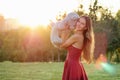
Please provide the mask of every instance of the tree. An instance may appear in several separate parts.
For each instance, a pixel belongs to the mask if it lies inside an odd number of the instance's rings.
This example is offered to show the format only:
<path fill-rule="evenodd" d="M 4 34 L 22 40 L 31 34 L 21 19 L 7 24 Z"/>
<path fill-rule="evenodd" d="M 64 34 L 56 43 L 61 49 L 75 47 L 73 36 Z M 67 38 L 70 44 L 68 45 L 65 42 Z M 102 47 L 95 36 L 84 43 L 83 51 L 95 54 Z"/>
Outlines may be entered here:
<path fill-rule="evenodd" d="M 90 4 L 89 9 L 90 10 L 89 15 L 93 21 L 94 24 L 96 22 L 98 18 L 97 14 L 98 12 L 98 11 L 103 7 L 98 5 L 98 0 L 95 0 L 94 4 Z"/>
<path fill-rule="evenodd" d="M 111 37 L 110 35 L 111 38 L 109 44 L 108 50 L 110 53 L 108 54 L 111 54 L 110 59 L 111 61 L 112 59 L 113 61 L 112 56 L 117 56 L 115 57 L 114 58 L 114 59 L 116 62 L 120 62 L 120 50 L 119 52 L 120 46 L 120 10 L 119 10 L 116 15 L 115 18 L 115 20 L 113 22 L 113 26 L 111 28 Z"/>

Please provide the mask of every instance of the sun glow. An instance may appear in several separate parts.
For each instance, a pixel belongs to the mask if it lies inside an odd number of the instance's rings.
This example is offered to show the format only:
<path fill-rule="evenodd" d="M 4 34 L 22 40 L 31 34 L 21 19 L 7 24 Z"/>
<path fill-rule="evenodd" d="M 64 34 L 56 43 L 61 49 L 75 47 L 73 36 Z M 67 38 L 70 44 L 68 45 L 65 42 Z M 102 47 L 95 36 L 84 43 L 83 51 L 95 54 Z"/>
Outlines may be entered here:
<path fill-rule="evenodd" d="M 49 24 L 49 20 L 46 18 L 48 17 L 40 16 L 35 15 L 37 16 L 33 15 L 32 15 L 25 18 L 21 18 L 23 17 L 19 18 L 19 20 L 20 24 L 31 27 L 31 28 L 35 28 L 40 25 L 45 26 L 47 26 Z"/>
<path fill-rule="evenodd" d="M 71 3 L 73 4 L 68 4 L 69 2 L 69 0 L 58 0 L 60 1 L 56 0 L 0 0 L 0 13 L 1 13 L 7 18 L 15 18 L 21 23 L 19 24 L 30 26 L 32 28 L 33 28 L 39 25 L 45 25 L 49 24 L 50 20 L 54 21 L 55 19 L 56 21 L 56 15 L 57 15 L 62 11 L 70 12 L 71 11 L 78 6 L 78 5 L 77 1 L 71 0 Z"/>
<path fill-rule="evenodd" d="M 87 13 L 89 10 L 88 8 L 91 2 L 94 2 L 94 0 L 0 0 L 0 14 L 3 14 L 5 18 L 16 18 L 20 23 L 20 24 L 29 26 L 33 28 L 36 26 L 41 25 L 45 25 L 49 24 L 49 21 L 55 21 L 56 19 L 56 15 L 57 15 L 61 12 L 66 12 L 68 13 L 76 9 L 81 4 L 83 4 L 84 8 L 84 9 Z M 111 8 L 112 6 L 112 10 L 116 10 L 117 11 L 120 6 L 119 3 L 120 1 L 119 0 L 115 0 L 113 5 L 112 1 L 104 0 L 105 1 L 101 0 L 98 0 L 99 4 L 104 5 L 105 5 L 109 2 L 112 2 L 107 5 L 107 6 Z"/>

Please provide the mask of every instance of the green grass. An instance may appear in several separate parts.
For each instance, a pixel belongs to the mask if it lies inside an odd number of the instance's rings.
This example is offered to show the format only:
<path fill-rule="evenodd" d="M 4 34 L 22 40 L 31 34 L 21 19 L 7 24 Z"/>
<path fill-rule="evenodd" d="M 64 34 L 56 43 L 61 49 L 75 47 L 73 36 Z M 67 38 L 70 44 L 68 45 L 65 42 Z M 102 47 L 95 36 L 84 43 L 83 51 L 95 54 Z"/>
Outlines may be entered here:
<path fill-rule="evenodd" d="M 7 62 L 1 62 L 0 65 L 0 80 L 61 80 L 63 68 L 63 64 L 64 66 L 63 62 L 58 62 L 60 63 L 56 62 L 50 63 L 42 62 L 44 63 L 40 62 L 24 63 L 16 63 L 5 61 Z M 115 64 L 113 65 L 116 71 L 114 74 L 111 74 L 109 73 L 104 70 L 99 70 L 95 68 L 94 64 L 86 65 L 88 64 L 83 64 L 89 79 L 90 80 L 120 80 L 120 64 Z"/>

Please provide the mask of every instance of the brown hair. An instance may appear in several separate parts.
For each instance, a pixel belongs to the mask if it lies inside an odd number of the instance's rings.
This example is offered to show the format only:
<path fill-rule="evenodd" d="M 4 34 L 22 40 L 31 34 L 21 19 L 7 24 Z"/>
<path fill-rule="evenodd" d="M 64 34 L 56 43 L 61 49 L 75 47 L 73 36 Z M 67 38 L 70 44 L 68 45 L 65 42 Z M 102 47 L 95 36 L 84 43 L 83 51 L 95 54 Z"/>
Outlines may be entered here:
<path fill-rule="evenodd" d="M 84 41 L 83 52 L 82 56 L 86 61 L 87 63 L 91 63 L 92 59 L 93 59 L 94 47 L 94 35 L 93 31 L 92 22 L 91 18 L 87 16 L 82 16 L 80 17 L 85 18 L 86 22 L 86 26 L 87 28 L 83 33 L 84 37 Z"/>

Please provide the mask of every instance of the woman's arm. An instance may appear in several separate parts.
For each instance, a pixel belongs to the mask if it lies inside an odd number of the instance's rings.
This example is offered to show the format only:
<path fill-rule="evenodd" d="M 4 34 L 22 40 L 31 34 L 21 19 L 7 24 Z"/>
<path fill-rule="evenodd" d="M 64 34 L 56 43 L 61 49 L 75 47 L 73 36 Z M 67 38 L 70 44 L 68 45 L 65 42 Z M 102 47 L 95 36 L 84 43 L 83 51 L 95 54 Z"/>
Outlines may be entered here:
<path fill-rule="evenodd" d="M 62 48 L 67 48 L 68 47 L 76 42 L 77 42 L 77 38 L 76 35 L 72 35 L 72 36 L 64 41 L 60 46 Z"/>

